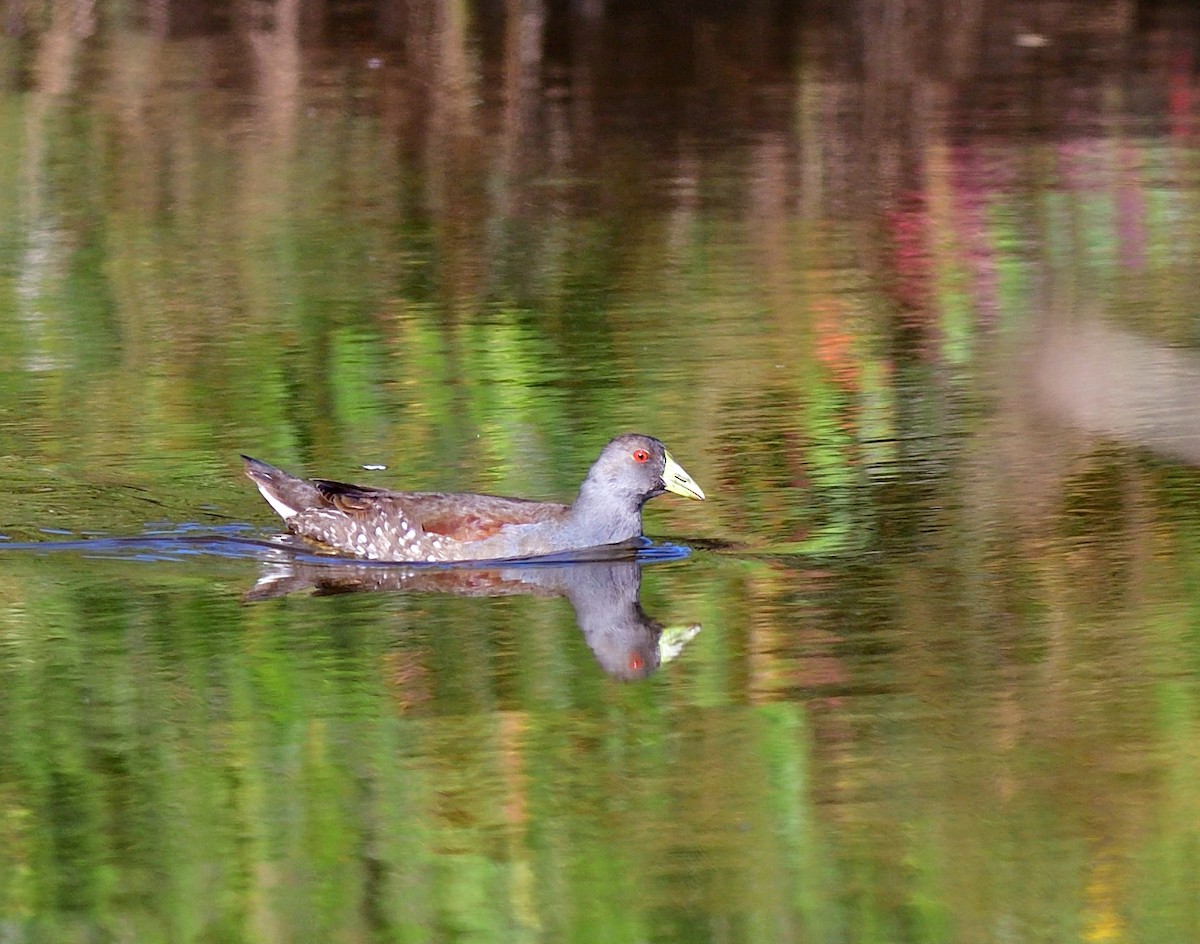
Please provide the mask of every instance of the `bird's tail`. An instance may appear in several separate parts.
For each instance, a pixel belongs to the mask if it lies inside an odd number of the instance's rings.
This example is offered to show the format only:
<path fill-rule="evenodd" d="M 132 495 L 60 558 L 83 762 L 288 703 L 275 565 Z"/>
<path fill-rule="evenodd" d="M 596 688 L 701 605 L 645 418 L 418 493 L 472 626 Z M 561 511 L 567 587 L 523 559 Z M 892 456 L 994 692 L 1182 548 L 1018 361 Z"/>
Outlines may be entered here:
<path fill-rule="evenodd" d="M 266 463 L 243 454 L 247 476 L 253 481 L 272 508 L 286 521 L 300 511 L 321 504 L 321 495 L 313 485 Z"/>

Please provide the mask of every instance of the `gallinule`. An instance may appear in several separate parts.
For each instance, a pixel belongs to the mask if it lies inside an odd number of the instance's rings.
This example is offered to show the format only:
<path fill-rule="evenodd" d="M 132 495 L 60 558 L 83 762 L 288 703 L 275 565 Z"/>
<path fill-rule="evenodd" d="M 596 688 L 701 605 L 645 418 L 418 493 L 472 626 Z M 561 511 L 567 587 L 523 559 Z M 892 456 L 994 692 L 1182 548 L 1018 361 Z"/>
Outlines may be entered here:
<path fill-rule="evenodd" d="M 704 492 L 672 458 L 661 441 L 645 435 L 626 434 L 609 441 L 591 468 L 572 505 L 472 494 L 398 492 L 319 479 L 303 480 L 245 455 L 247 474 L 292 532 L 333 549 L 362 558 L 402 562 L 433 562 L 529 558 L 625 542 L 642 535 L 641 508 L 647 500 L 668 491 L 702 501 Z"/>

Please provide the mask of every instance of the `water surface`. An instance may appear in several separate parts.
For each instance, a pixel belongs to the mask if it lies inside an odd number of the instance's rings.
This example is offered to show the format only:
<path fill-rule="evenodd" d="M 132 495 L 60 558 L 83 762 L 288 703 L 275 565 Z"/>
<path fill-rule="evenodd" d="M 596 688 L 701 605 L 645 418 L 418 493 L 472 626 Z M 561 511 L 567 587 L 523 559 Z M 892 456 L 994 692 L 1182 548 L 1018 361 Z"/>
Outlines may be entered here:
<path fill-rule="evenodd" d="M 70 16 L 13 9 L 0 48 L 0 688 L 0 928 L 13 941 L 1183 941 L 1200 939 L 1196 891 L 1200 776 L 1200 474 L 1195 13 L 1185 4 L 978 5 L 970 16 L 889 18 L 869 2 L 821 16 L 781 4 L 703 5 L 673 12 L 612 4 L 286 4 L 256 6 L 97 3 Z M 387 485 L 569 499 L 606 439 L 629 429 L 659 435 L 710 497 L 704 504 L 657 498 L 645 511 L 653 546 L 631 561 L 462 571 L 344 567 L 277 539 L 274 516 L 241 473 L 240 451 L 313 475 Z"/>

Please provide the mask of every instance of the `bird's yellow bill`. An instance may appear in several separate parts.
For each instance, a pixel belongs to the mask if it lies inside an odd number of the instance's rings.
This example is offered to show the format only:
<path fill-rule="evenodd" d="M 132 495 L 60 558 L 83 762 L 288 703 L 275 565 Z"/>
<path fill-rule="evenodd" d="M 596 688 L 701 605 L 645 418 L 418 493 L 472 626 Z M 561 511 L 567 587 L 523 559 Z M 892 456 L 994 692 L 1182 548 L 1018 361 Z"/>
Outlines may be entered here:
<path fill-rule="evenodd" d="M 706 497 L 701 489 L 684 469 L 667 453 L 665 457 L 665 464 L 662 476 L 664 487 L 669 491 L 685 497 L 703 501 Z"/>
<path fill-rule="evenodd" d="M 660 664 L 665 664 L 675 659 L 682 651 L 685 645 L 701 631 L 701 624 L 694 623 L 686 626 L 672 626 L 664 627 L 660 636 L 658 646 L 659 646 Z"/>

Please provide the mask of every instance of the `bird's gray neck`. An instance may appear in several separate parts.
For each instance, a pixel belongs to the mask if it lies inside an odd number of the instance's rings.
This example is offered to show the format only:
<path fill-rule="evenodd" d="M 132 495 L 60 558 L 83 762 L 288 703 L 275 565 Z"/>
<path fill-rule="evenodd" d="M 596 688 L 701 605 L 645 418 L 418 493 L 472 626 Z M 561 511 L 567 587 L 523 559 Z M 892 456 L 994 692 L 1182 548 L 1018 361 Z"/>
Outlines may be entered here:
<path fill-rule="evenodd" d="M 601 488 L 586 480 L 570 510 L 569 518 L 572 528 L 586 533 L 593 544 L 598 545 L 622 542 L 642 535 L 641 506 Z"/>

